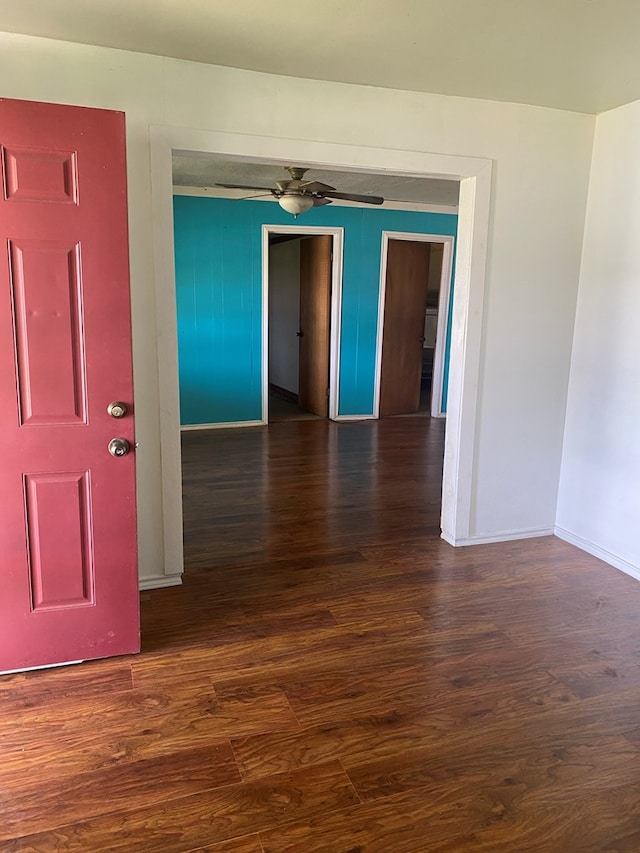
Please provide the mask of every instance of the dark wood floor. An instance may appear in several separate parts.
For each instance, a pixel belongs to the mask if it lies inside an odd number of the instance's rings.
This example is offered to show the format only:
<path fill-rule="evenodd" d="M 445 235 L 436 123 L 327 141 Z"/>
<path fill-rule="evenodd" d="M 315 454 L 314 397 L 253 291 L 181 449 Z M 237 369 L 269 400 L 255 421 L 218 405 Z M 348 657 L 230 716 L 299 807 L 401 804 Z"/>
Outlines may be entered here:
<path fill-rule="evenodd" d="M 277 424 L 270 428 L 186 435 L 184 445 L 187 573 L 184 586 L 142 594 L 143 654 L 134 657 L 0 679 L 0 851 L 170 853 L 425 853 L 464 851 L 523 853 L 639 853 L 640 844 L 640 584 L 554 538 L 452 550 L 437 537 L 443 424 L 411 418 L 338 425 L 319 420 Z"/>

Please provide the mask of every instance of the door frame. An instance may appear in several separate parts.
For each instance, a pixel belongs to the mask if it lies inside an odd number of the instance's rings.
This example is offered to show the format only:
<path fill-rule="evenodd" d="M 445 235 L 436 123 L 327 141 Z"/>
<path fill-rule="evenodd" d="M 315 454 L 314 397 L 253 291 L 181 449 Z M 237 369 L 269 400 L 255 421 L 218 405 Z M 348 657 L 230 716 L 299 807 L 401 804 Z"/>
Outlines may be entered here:
<path fill-rule="evenodd" d="M 268 424 L 269 370 L 269 339 L 268 335 L 269 311 L 269 235 L 274 234 L 293 234 L 301 236 L 310 236 L 329 235 L 333 237 L 333 247 L 331 293 L 330 323 L 329 420 L 335 420 L 338 416 L 340 353 L 340 338 L 342 303 L 342 288 L 344 228 L 340 227 L 293 225 L 295 226 L 263 224 L 262 229 L 262 423 Z"/>
<path fill-rule="evenodd" d="M 151 198 L 154 214 L 150 223 L 153 239 L 156 324 L 157 328 L 160 464 L 164 562 L 163 575 L 153 584 L 179 583 L 183 567 L 182 493 L 172 191 L 172 151 L 189 151 L 240 162 L 286 165 L 298 162 L 314 167 L 373 174 L 390 174 L 418 178 L 440 178 L 460 181 L 450 366 L 443 474 L 441 525 L 443 539 L 453 545 L 465 544 L 474 531 L 475 496 L 477 481 L 476 451 L 479 413 L 478 407 L 480 368 L 483 342 L 483 309 L 486 286 L 487 249 L 489 245 L 493 162 L 485 158 L 320 141 L 266 136 L 166 125 L 150 125 Z"/>
<path fill-rule="evenodd" d="M 384 328 L 386 293 L 386 280 L 389 240 L 403 240 L 411 242 L 423 242 L 444 244 L 442 267 L 438 303 L 438 317 L 434 358 L 430 408 L 431 417 L 438 418 L 446 417 L 442 410 L 445 353 L 453 268 L 454 246 L 455 238 L 451 235 L 439 235 L 404 232 L 383 231 L 382 236 L 376 353 L 374 385 L 374 416 L 379 419 L 382 358 L 382 345 Z"/>

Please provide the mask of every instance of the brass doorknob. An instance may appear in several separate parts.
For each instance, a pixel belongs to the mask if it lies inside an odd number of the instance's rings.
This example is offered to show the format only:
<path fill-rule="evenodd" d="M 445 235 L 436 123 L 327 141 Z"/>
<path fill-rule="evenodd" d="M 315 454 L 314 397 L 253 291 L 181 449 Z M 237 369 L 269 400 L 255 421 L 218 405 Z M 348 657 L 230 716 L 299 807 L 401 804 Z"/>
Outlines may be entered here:
<path fill-rule="evenodd" d="M 113 438 L 108 445 L 108 449 L 110 454 L 115 457 L 121 457 L 127 455 L 130 449 L 130 444 L 125 438 Z"/>

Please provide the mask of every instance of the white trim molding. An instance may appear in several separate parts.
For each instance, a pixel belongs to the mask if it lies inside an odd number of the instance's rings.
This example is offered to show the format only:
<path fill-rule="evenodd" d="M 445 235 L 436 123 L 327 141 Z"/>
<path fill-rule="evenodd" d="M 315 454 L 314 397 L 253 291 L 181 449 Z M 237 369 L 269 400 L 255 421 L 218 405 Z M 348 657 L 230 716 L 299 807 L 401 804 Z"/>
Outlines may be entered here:
<path fill-rule="evenodd" d="M 370 414 L 350 415 L 339 415 L 334 419 L 338 422 L 350 422 L 366 420 L 376 420 L 376 415 L 369 413 Z"/>
<path fill-rule="evenodd" d="M 267 424 L 265 420 L 251 420 L 249 421 L 227 422 L 221 422 L 201 424 L 187 424 L 180 427 L 181 432 L 219 429 L 263 426 Z"/>
<path fill-rule="evenodd" d="M 180 186 L 174 185 L 173 190 L 174 195 L 217 198 L 236 199 L 246 199 L 246 191 L 229 189 L 217 187 L 187 186 Z M 386 200 L 378 209 L 452 214 L 457 215 L 459 205 L 450 205 Z M 331 203 L 336 207 L 353 207 L 352 203 L 342 201 L 335 198 Z M 253 201 L 272 203 L 277 203 L 277 198 L 267 197 L 255 197 Z"/>
<path fill-rule="evenodd" d="M 269 331 L 268 327 L 269 315 L 269 237 L 273 234 L 304 236 L 313 236 L 328 235 L 333 237 L 332 256 L 332 265 L 330 335 L 329 404 L 329 419 L 334 420 L 338 419 L 342 296 L 344 228 L 340 227 L 270 225 L 265 223 L 262 227 L 262 415 L 264 423 L 268 423 L 269 378 Z"/>
<path fill-rule="evenodd" d="M 382 357 L 382 344 L 384 331 L 386 292 L 386 280 L 389 240 L 401 240 L 413 242 L 425 242 L 442 244 L 444 248 L 438 302 L 438 315 L 431 395 L 431 417 L 443 417 L 442 406 L 447 323 L 453 270 L 454 240 L 453 235 L 438 235 L 419 233 L 383 231 L 382 236 L 378 312 L 374 385 L 374 417 L 379 418 Z"/>
<path fill-rule="evenodd" d="M 452 540 L 443 532 L 441 536 L 447 543 L 455 547 L 470 546 L 474 545 L 498 543 L 533 538 L 546 537 L 554 535 L 554 527 L 546 527 L 544 528 L 528 528 L 517 530 L 505 531 L 490 535 L 478 535 Z"/>
<path fill-rule="evenodd" d="M 492 161 L 480 161 L 461 181 L 460 188 L 455 275 L 447 400 L 441 519 L 441 531 L 452 541 L 468 539 L 471 535 L 473 504 L 476 481 L 475 461 L 478 421 L 478 402 L 485 289 L 485 278 L 490 210 Z"/>
<path fill-rule="evenodd" d="M 139 581 L 139 591 L 142 591 L 167 587 L 178 586 L 182 584 L 182 574 L 174 574 L 172 575 L 160 575 L 152 577 L 142 578 Z"/>
<path fill-rule="evenodd" d="M 23 672 L 31 672 L 62 667 L 71 666 L 84 663 L 84 659 L 79 660 L 65 661 L 63 662 L 43 665 L 10 670 L 0 671 L 0 676 L 11 675 Z"/>
<path fill-rule="evenodd" d="M 441 526 L 447 541 L 463 541 L 471 536 L 473 499 L 476 486 L 475 462 L 486 259 L 489 234 L 492 160 L 481 158 L 307 140 L 202 130 L 178 126 L 150 125 L 150 133 L 156 303 L 160 408 L 161 462 L 165 575 L 173 575 L 183 569 L 179 404 L 172 201 L 172 150 L 209 154 L 240 162 L 286 164 L 299 161 L 309 166 L 364 173 L 382 173 L 410 177 L 434 177 L 460 181 L 457 242 L 444 461 Z"/>
<path fill-rule="evenodd" d="M 561 527 L 556 526 L 554 532 L 557 537 L 570 544 L 601 560 L 611 566 L 640 581 L 640 567 L 596 544 Z"/>

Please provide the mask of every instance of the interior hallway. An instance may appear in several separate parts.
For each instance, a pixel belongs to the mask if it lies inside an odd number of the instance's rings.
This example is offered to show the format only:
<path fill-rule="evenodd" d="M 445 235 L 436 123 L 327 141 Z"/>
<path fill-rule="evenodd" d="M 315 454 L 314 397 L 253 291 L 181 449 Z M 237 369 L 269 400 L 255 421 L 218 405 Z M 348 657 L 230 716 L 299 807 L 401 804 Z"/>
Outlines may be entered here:
<path fill-rule="evenodd" d="M 319 420 L 184 435 L 185 539 L 188 571 L 183 586 L 142 593 L 143 654 L 135 657 L 0 678 L 0 851 L 153 853 L 423 853 L 459 851 L 573 853 L 640 850 L 639 584 L 555 538 L 455 549 L 440 541 L 438 522 L 444 424 L 430 419 L 395 418 L 343 425 Z"/>

